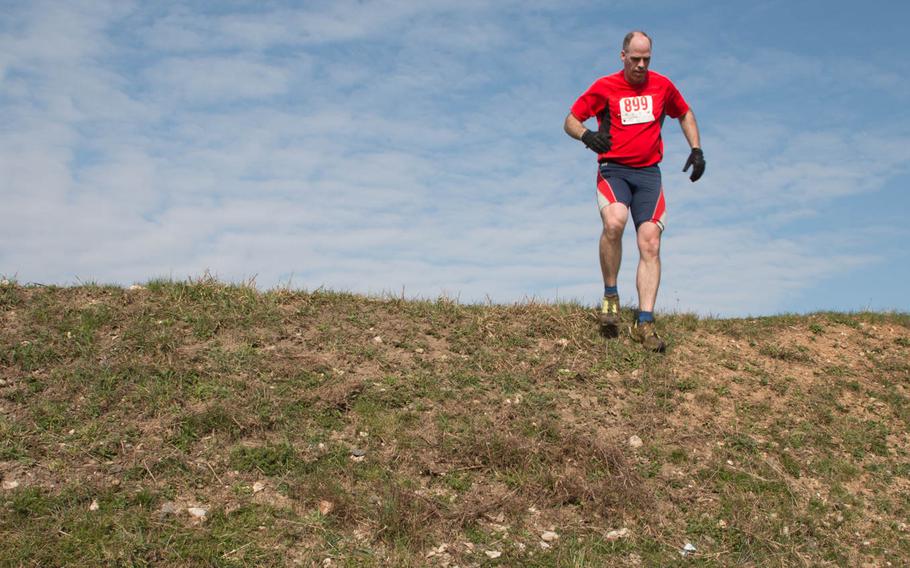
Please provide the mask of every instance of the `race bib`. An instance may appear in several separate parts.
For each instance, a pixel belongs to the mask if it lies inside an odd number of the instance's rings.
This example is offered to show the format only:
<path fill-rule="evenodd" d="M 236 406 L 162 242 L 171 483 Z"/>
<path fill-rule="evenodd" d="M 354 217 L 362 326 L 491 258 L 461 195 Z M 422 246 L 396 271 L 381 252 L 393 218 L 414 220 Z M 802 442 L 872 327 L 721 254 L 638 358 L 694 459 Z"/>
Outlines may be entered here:
<path fill-rule="evenodd" d="M 642 96 L 628 97 L 619 99 L 619 108 L 621 116 L 621 121 L 623 125 L 629 125 L 650 122 L 655 120 L 653 112 L 653 103 L 651 94 Z"/>

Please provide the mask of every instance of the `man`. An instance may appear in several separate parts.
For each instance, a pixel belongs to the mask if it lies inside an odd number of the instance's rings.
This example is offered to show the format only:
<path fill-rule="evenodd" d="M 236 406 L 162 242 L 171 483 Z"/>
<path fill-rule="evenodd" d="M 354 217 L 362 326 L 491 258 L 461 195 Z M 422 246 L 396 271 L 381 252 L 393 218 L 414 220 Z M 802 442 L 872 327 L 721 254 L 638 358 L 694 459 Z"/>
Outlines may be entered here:
<path fill-rule="evenodd" d="M 666 346 L 655 330 L 653 312 L 660 280 L 660 243 L 665 221 L 665 206 L 659 163 L 663 156 L 661 129 L 665 116 L 677 118 L 692 150 L 682 171 L 692 167 L 691 181 L 695 182 L 703 175 L 705 164 L 695 116 L 679 92 L 669 79 L 649 69 L 652 45 L 650 37 L 642 31 L 633 31 L 625 36 L 620 56 L 623 66 L 622 71 L 599 79 L 573 104 L 564 125 L 567 135 L 579 140 L 598 155 L 597 198 L 603 226 L 599 247 L 601 269 L 605 287 L 599 320 L 605 331 L 616 333 L 620 319 L 620 305 L 617 283 L 622 251 L 622 236 L 630 211 L 636 230 L 640 256 L 636 280 L 639 299 L 639 311 L 635 322 L 630 329 L 632 338 L 650 350 L 662 352 Z M 588 130 L 582 122 L 597 116 L 598 131 Z"/>

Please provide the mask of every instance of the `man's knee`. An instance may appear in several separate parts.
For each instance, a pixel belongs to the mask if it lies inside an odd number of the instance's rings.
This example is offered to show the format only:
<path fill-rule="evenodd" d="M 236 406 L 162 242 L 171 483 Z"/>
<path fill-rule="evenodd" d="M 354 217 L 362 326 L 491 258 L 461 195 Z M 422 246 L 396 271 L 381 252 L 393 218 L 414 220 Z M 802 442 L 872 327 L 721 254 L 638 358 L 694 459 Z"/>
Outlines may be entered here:
<path fill-rule="evenodd" d="M 661 230 L 655 223 L 649 222 L 645 222 L 639 227 L 637 238 L 640 254 L 644 258 L 659 258 L 661 235 Z"/>
<path fill-rule="evenodd" d="M 601 214 L 604 234 L 610 239 L 621 239 L 628 217 L 628 212 L 625 206 L 616 207 L 616 203 L 602 209 Z"/>

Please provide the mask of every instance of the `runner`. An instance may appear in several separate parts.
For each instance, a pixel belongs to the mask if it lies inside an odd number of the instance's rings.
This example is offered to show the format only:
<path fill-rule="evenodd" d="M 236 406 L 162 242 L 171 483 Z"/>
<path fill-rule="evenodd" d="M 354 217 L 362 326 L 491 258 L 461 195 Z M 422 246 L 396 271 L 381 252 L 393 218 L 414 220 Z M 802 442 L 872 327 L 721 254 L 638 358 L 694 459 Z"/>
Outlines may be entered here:
<path fill-rule="evenodd" d="M 690 181 L 695 182 L 703 175 L 705 164 L 695 116 L 682 96 L 669 79 L 649 69 L 652 46 L 651 38 L 642 31 L 633 31 L 625 36 L 620 56 L 624 70 L 599 79 L 574 102 L 563 126 L 568 135 L 579 140 L 598 155 L 597 198 L 603 227 L 599 245 L 601 269 L 605 287 L 599 321 L 605 331 L 615 333 L 621 320 L 617 280 L 622 254 L 622 236 L 630 211 L 637 233 L 637 242 L 640 254 L 636 280 L 639 299 L 639 314 L 630 330 L 632 338 L 650 350 L 662 352 L 666 343 L 656 334 L 653 312 L 660 280 L 660 242 L 666 219 L 666 211 L 659 163 L 663 156 L 661 129 L 665 116 L 677 119 L 692 150 L 682 171 L 692 168 Z M 588 130 L 582 122 L 597 117 L 598 130 Z"/>

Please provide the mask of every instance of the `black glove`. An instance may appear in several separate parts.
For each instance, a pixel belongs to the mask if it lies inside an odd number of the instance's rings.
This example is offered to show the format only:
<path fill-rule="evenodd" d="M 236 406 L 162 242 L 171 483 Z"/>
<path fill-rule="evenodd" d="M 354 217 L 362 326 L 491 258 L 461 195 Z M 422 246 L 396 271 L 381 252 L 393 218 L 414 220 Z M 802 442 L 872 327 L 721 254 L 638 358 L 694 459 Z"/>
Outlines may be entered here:
<path fill-rule="evenodd" d="M 581 138 L 585 146 L 597 153 L 600 154 L 609 152 L 612 143 L 610 134 L 601 131 L 593 132 L 590 130 L 586 130 Z"/>
<path fill-rule="evenodd" d="M 699 148 L 692 148 L 691 152 L 682 171 L 686 172 L 690 166 L 693 166 L 693 170 L 689 179 L 693 182 L 697 181 L 704 173 L 706 163 L 704 157 L 703 151 Z"/>

